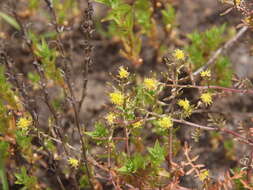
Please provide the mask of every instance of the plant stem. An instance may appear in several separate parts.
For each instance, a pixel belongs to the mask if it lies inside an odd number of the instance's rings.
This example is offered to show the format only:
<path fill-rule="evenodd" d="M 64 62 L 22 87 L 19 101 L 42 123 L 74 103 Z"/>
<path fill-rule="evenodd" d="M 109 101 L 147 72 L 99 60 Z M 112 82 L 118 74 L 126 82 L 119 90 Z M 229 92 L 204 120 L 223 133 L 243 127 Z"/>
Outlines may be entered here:
<path fill-rule="evenodd" d="M 9 188 L 7 178 L 5 173 L 4 160 L 4 159 L 0 157 L 0 179 L 2 183 L 2 186 L 3 190 L 9 190 Z"/>
<path fill-rule="evenodd" d="M 166 84 L 166 86 L 171 87 L 187 88 L 191 88 L 204 89 L 216 89 L 221 90 L 226 92 L 237 93 L 249 94 L 253 94 L 253 90 L 247 89 L 241 89 L 229 88 L 218 86 L 203 86 L 187 85 L 181 85 L 177 84 L 179 85 L 171 84 Z"/>

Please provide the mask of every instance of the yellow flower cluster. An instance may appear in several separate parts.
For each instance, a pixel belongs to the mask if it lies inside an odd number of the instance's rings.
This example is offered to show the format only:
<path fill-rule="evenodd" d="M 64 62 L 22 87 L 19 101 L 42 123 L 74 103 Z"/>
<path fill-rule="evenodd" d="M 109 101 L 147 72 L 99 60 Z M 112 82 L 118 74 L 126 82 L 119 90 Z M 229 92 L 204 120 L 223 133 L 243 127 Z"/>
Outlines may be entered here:
<path fill-rule="evenodd" d="M 204 93 L 200 95 L 202 96 L 200 97 L 202 102 L 206 104 L 207 105 L 213 104 L 212 103 L 212 94 L 207 92 L 208 93 Z"/>
<path fill-rule="evenodd" d="M 121 80 L 122 79 L 128 78 L 129 74 L 130 73 L 126 70 L 128 69 L 125 69 L 122 65 L 119 69 L 118 74 L 118 76 Z"/>
<path fill-rule="evenodd" d="M 152 78 L 145 78 L 144 81 L 144 87 L 149 90 L 156 90 L 156 89 L 158 85 L 158 81 L 156 79 Z"/>
<path fill-rule="evenodd" d="M 208 178 L 209 176 L 209 170 L 203 169 L 205 170 L 203 170 L 200 172 L 198 178 L 199 176 L 199 178 L 202 182 Z"/>
<path fill-rule="evenodd" d="M 16 124 L 18 128 L 19 128 L 23 130 L 27 130 L 29 126 L 30 127 L 32 124 L 32 119 L 30 118 L 24 117 L 20 117 Z"/>
<path fill-rule="evenodd" d="M 79 164 L 79 161 L 77 159 L 73 158 L 69 158 L 68 161 L 69 165 L 72 167 L 77 168 Z"/>
<path fill-rule="evenodd" d="M 161 118 L 158 120 L 158 125 L 163 128 L 171 128 L 173 126 L 173 122 L 170 116 L 166 116 Z"/>
<path fill-rule="evenodd" d="M 190 105 L 189 101 L 187 99 L 183 100 L 181 98 L 178 102 L 178 105 L 184 109 L 186 111 L 190 109 L 191 108 Z"/>
<path fill-rule="evenodd" d="M 185 60 L 185 55 L 183 50 L 177 49 L 175 50 L 173 55 L 176 60 Z"/>
<path fill-rule="evenodd" d="M 211 76 L 211 72 L 208 68 L 208 70 L 202 71 L 200 74 L 202 78 L 210 78 Z"/>
<path fill-rule="evenodd" d="M 124 102 L 124 96 L 121 92 L 117 91 L 114 92 L 109 94 L 110 99 L 113 104 L 117 105 L 122 106 Z"/>
<path fill-rule="evenodd" d="M 109 125 L 110 123 L 110 125 L 114 123 L 116 118 L 116 114 L 112 112 L 110 112 L 105 118 L 107 121 Z"/>
<path fill-rule="evenodd" d="M 143 125 L 143 121 L 138 121 L 134 123 L 133 124 L 133 128 L 139 128 Z"/>
<path fill-rule="evenodd" d="M 235 0 L 236 5 L 240 5 L 241 4 L 241 0 Z"/>
<path fill-rule="evenodd" d="M 185 99 L 184 100 L 181 99 L 178 101 L 178 105 L 183 108 L 184 112 L 184 114 L 187 118 L 188 117 L 192 114 L 192 110 L 193 111 L 191 106 L 189 100 Z"/>

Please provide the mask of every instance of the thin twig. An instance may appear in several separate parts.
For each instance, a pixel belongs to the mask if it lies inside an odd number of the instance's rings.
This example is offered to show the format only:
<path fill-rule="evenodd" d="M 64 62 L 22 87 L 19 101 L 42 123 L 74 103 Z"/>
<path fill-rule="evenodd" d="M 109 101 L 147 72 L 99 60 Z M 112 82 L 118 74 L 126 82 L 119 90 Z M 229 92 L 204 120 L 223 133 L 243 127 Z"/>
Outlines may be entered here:
<path fill-rule="evenodd" d="M 214 127 L 209 127 L 197 124 L 183 120 L 176 119 L 172 119 L 173 122 L 179 123 L 187 125 L 198 128 L 205 130 L 214 131 L 219 129 Z"/>
<path fill-rule="evenodd" d="M 248 145 L 253 146 L 253 141 L 250 139 L 246 138 L 242 136 L 238 133 L 234 131 L 224 128 L 213 127 L 209 127 L 198 124 L 197 124 L 183 120 L 173 119 L 172 118 L 173 122 L 184 124 L 192 127 L 199 128 L 204 130 L 215 131 L 219 131 L 224 133 L 229 134 L 237 138 L 242 142 Z"/>
<path fill-rule="evenodd" d="M 216 89 L 228 92 L 235 93 L 249 94 L 253 94 L 253 90 L 247 89 L 241 89 L 229 88 L 218 86 L 203 86 L 187 85 L 180 85 L 170 84 L 166 84 L 166 86 L 171 87 L 187 88 L 191 88 L 204 89 Z"/>
<path fill-rule="evenodd" d="M 90 185 L 92 190 L 94 190 L 95 189 L 93 184 L 92 182 L 92 178 L 90 170 L 88 165 L 87 154 L 87 148 L 86 148 L 83 136 L 84 136 L 83 133 L 85 130 L 85 128 L 83 132 L 82 128 L 80 124 L 79 112 L 79 108 L 77 104 L 77 100 L 76 98 L 71 84 L 69 74 L 70 76 L 70 72 L 68 68 L 68 64 L 66 62 L 64 66 L 64 69 L 65 75 L 64 75 L 70 95 L 71 104 L 74 111 L 74 116 L 75 124 L 79 134 L 82 148 L 82 154 L 86 171 L 88 178 L 89 185 Z M 57 42 L 60 49 L 62 58 L 65 60 L 66 60 L 66 54 L 64 49 L 62 40 L 60 34 L 61 36 L 57 21 L 57 16 L 52 4 L 51 1 L 47 0 L 43 0 L 47 3 L 47 5 L 50 11 L 53 16 L 53 24 L 55 29 L 57 33 Z M 88 5 L 92 6 L 91 5 L 90 2 L 88 0 Z"/>

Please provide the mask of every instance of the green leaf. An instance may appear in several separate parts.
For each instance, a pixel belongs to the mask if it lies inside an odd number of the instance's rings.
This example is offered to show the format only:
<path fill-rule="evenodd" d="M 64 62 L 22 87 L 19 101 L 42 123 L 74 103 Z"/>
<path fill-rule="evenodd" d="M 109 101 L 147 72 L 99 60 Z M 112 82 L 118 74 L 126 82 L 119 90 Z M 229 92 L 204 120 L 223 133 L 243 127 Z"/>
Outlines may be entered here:
<path fill-rule="evenodd" d="M 85 134 L 94 138 L 98 138 L 107 137 L 107 136 L 109 133 L 108 129 L 103 125 L 105 124 L 103 124 L 99 122 L 95 124 L 95 130 L 91 132 L 85 132 Z"/>
<path fill-rule="evenodd" d="M 101 3 L 106 5 L 112 8 L 116 8 L 118 6 L 122 3 L 121 0 L 95 0 L 95 2 Z"/>
<path fill-rule="evenodd" d="M 161 11 L 162 15 L 162 19 L 165 26 L 169 24 L 172 25 L 175 23 L 176 17 L 175 9 L 169 4 L 168 4 L 166 8 L 166 9 Z"/>
<path fill-rule="evenodd" d="M 148 33 L 150 31 L 151 27 L 151 18 L 152 12 L 150 8 L 151 6 L 151 2 L 148 0 L 139 0 L 135 1 L 135 2 L 133 6 L 134 8 L 135 19 L 139 25 L 140 25 L 142 29 L 141 28 L 142 33 Z"/>
<path fill-rule="evenodd" d="M 15 29 L 20 30 L 21 28 L 17 21 L 11 16 L 8 15 L 0 11 L 0 17 L 4 20 L 9 24 L 15 28 Z"/>
<path fill-rule="evenodd" d="M 29 8 L 33 9 L 37 9 L 39 6 L 39 2 L 41 1 L 37 0 L 30 0 L 29 2 L 29 6 L 28 4 Z"/>
<path fill-rule="evenodd" d="M 143 155 L 138 154 L 134 155 L 131 159 L 130 157 L 122 167 L 117 170 L 120 172 L 126 174 L 131 174 L 135 173 L 140 169 L 145 169 L 146 163 L 145 157 L 141 156 Z"/>
<path fill-rule="evenodd" d="M 160 146 L 159 141 L 157 140 L 153 148 L 150 148 L 149 146 L 148 151 L 150 155 L 151 161 L 154 165 L 160 165 L 165 159 L 165 150 L 164 148 Z"/>
<path fill-rule="evenodd" d="M 110 0 L 95 0 L 95 2 L 96 2 L 107 5 L 108 6 L 110 6 Z"/>
<path fill-rule="evenodd" d="M 216 26 L 206 31 L 201 33 L 197 32 L 193 32 L 193 33 L 187 35 L 187 36 L 191 41 L 191 45 L 187 46 L 186 48 L 186 52 L 187 51 L 191 60 L 195 66 L 197 68 L 201 67 L 207 60 L 213 51 L 214 51 L 227 39 L 225 38 L 224 37 L 224 33 L 226 29 L 226 25 L 221 25 L 223 26 L 216 27 Z"/>
<path fill-rule="evenodd" d="M 25 167 L 22 167 L 20 173 L 15 173 L 16 180 L 15 183 L 16 184 L 24 185 L 24 187 L 20 189 L 23 190 L 27 190 L 34 189 L 35 185 L 37 184 L 37 180 L 35 176 L 28 176 L 27 172 Z"/>
<path fill-rule="evenodd" d="M 231 64 L 229 58 L 227 57 L 221 57 L 217 60 L 216 67 L 217 79 L 216 79 L 218 84 L 221 86 L 228 87 L 232 85 L 232 77 L 233 73 L 231 68 Z"/>

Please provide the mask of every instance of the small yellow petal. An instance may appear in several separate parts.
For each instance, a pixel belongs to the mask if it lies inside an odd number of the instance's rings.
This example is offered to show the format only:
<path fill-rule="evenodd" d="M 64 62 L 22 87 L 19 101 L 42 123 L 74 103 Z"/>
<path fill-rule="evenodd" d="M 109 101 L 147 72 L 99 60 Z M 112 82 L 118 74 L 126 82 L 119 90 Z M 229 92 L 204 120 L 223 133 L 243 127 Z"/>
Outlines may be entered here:
<path fill-rule="evenodd" d="M 110 124 L 110 125 L 114 123 L 116 118 L 116 114 L 111 112 L 104 118 L 107 120 L 108 124 Z"/>
<path fill-rule="evenodd" d="M 175 50 L 173 55 L 176 60 L 185 60 L 185 55 L 183 50 L 177 49 Z"/>
<path fill-rule="evenodd" d="M 126 70 L 128 69 L 125 69 L 122 65 L 119 69 L 118 73 L 118 77 L 122 79 L 127 78 L 128 78 L 129 74 L 130 73 Z"/>
<path fill-rule="evenodd" d="M 173 122 L 170 116 L 166 116 L 161 118 L 158 120 L 158 125 L 163 128 L 171 128 L 173 126 Z"/>
<path fill-rule="evenodd" d="M 178 101 L 178 105 L 183 108 L 183 109 L 187 111 L 188 110 L 190 109 L 190 104 L 188 100 L 187 99 L 183 100 L 182 99 Z"/>
<path fill-rule="evenodd" d="M 25 117 L 21 117 L 17 122 L 17 127 L 21 129 L 25 129 L 24 130 L 28 129 L 28 126 L 29 128 L 32 124 L 32 119 L 30 118 Z"/>
<path fill-rule="evenodd" d="M 152 78 L 145 78 L 144 81 L 144 87 L 149 90 L 155 90 L 156 89 L 158 85 L 158 81 L 156 79 Z"/>
<path fill-rule="evenodd" d="M 210 93 L 205 93 L 201 94 L 201 98 L 200 96 L 202 102 L 208 105 L 212 104 L 212 94 Z"/>
<path fill-rule="evenodd" d="M 77 168 L 79 164 L 79 161 L 77 159 L 73 158 L 69 158 L 68 161 L 69 165 L 72 167 Z"/>
<path fill-rule="evenodd" d="M 204 70 L 206 71 L 202 71 L 200 74 L 202 78 L 210 78 L 211 76 L 211 71 L 209 70 Z"/>
<path fill-rule="evenodd" d="M 113 104 L 117 105 L 122 106 L 124 102 L 124 96 L 121 92 L 117 91 L 114 92 L 109 94 L 110 99 Z"/>
<path fill-rule="evenodd" d="M 201 171 L 198 177 L 200 177 L 198 178 L 202 181 L 206 180 L 209 176 L 209 170 L 204 169 L 204 170 Z"/>
<path fill-rule="evenodd" d="M 133 124 L 133 128 L 139 128 L 143 125 L 143 121 L 138 121 L 134 123 Z"/>

